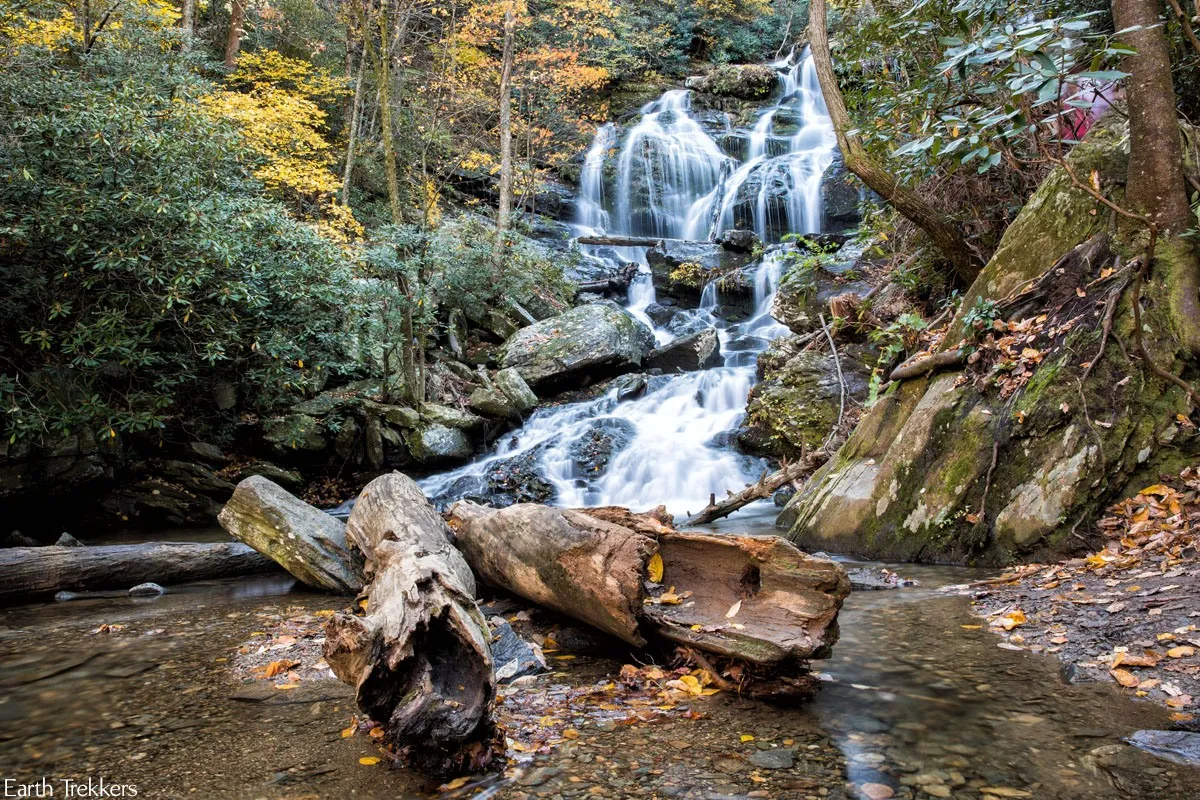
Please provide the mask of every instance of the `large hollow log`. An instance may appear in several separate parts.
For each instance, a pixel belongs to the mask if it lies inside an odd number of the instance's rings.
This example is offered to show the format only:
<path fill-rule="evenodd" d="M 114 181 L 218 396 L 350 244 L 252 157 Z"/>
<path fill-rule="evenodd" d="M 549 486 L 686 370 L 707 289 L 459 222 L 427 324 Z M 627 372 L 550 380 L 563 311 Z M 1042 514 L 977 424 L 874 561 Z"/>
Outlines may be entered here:
<path fill-rule="evenodd" d="M 487 623 L 475 604 L 475 580 L 463 556 L 451 545 L 452 533 L 412 479 L 397 473 L 378 477 L 365 487 L 347 522 L 347 539 L 365 556 L 365 616 L 340 611 L 326 626 L 325 657 L 338 678 L 355 687 L 358 707 L 383 726 L 386 742 L 407 750 L 410 760 L 420 767 L 441 773 L 484 768 L 495 756 L 495 730 L 491 720 L 494 680 Z"/>
<path fill-rule="evenodd" d="M 835 562 L 810 557 L 779 537 L 726 536 L 674 530 L 666 513 L 633 514 L 626 509 L 613 507 L 573 511 L 534 505 L 519 505 L 497 510 L 462 501 L 451 508 L 450 518 L 464 556 L 483 580 L 639 645 L 649 632 L 673 642 L 750 663 L 774 667 L 827 656 L 838 635 L 836 616 L 851 587 L 845 574 Z"/>
<path fill-rule="evenodd" d="M 308 586 L 333 592 L 354 594 L 362 587 L 361 561 L 354 556 L 346 544 L 345 523 L 297 499 L 280 486 L 261 476 L 251 476 L 239 483 L 232 497 L 219 514 L 218 520 L 228 533 L 275 561 Z"/>
<path fill-rule="evenodd" d="M 61 590 L 89 590 L 126 589 L 141 583 L 173 584 L 267 572 L 277 568 L 273 562 L 243 543 L 160 543 L 75 547 L 52 546 L 8 548 L 0 549 L 0 602 L 7 603 L 31 599 Z"/>
<path fill-rule="evenodd" d="M 560 611 L 634 645 L 646 644 L 639 630 L 644 566 L 655 548 L 654 539 L 636 531 L 577 512 L 532 504 L 520 504 L 497 510 L 465 501 L 454 504 L 450 511 L 451 523 L 457 533 L 457 544 L 470 565 L 481 579 L 548 608 Z"/>

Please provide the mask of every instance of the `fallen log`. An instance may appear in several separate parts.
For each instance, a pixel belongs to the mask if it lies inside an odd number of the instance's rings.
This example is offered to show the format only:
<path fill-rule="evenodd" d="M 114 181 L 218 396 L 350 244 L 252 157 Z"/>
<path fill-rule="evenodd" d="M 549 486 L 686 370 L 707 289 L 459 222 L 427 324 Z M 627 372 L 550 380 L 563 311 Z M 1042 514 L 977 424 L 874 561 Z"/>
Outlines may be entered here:
<path fill-rule="evenodd" d="M 598 236 L 580 236 L 576 240 L 580 245 L 588 245 L 620 247 L 630 246 L 639 247 L 654 247 L 662 242 L 663 238 L 647 237 L 596 235 Z"/>
<path fill-rule="evenodd" d="M 889 381 L 897 381 L 917 377 L 944 367 L 957 366 L 963 361 L 963 352 L 959 349 L 941 352 L 907 361 L 896 367 L 889 376 Z"/>
<path fill-rule="evenodd" d="M 639 627 L 644 567 L 655 547 L 653 538 L 635 531 L 579 512 L 532 504 L 519 504 L 498 510 L 463 501 L 450 508 L 450 520 L 464 557 L 481 580 L 587 623 L 635 646 L 646 644 Z"/>
<path fill-rule="evenodd" d="M 579 282 L 577 286 L 578 292 L 604 293 L 609 292 L 616 293 L 626 290 L 638 273 L 638 264 L 630 262 L 618 270 L 614 275 L 592 281 Z"/>
<path fill-rule="evenodd" d="M 174 584 L 268 572 L 277 567 L 272 561 L 245 544 L 230 543 L 156 543 L 78 547 L 53 546 L 0 548 L 0 602 L 23 600 L 63 590 L 87 590 L 126 589 L 142 583 Z"/>
<path fill-rule="evenodd" d="M 666 513 L 637 514 L 615 507 L 574 511 L 527 504 L 496 510 L 461 501 L 450 508 L 450 521 L 466 559 L 484 581 L 607 631 L 633 644 L 640 644 L 648 633 L 690 647 L 758 665 L 784 667 L 806 659 L 827 657 L 837 637 L 836 615 L 850 588 L 844 571 L 835 562 L 812 558 L 779 537 L 722 536 L 674 530 Z"/>
<path fill-rule="evenodd" d="M 698 513 L 688 518 L 684 524 L 688 526 L 708 523 L 724 517 L 753 502 L 771 497 L 777 490 L 812 472 L 829 457 L 822 451 L 805 454 L 800 460 L 785 466 L 773 473 L 764 475 L 755 483 L 735 494 L 730 492 L 726 499 L 717 503 L 715 495 L 711 495 L 708 505 Z"/>
<path fill-rule="evenodd" d="M 475 580 L 464 558 L 452 545 L 452 533 L 417 485 L 403 474 L 395 473 L 376 478 L 364 488 L 347 522 L 347 539 L 365 556 L 365 616 L 339 611 L 326 626 L 325 658 L 339 679 L 355 687 L 358 707 L 384 728 L 384 742 L 405 750 L 414 765 L 438 773 L 479 770 L 504 751 L 491 720 L 494 680 L 489 627 L 475 604 Z"/>
<path fill-rule="evenodd" d="M 356 558 L 346 544 L 345 523 L 297 499 L 280 486 L 261 476 L 250 476 L 238 484 L 232 497 L 219 514 L 218 519 L 223 528 L 234 537 L 275 561 L 308 586 L 328 591 L 353 594 L 362 587 L 361 559 Z"/>

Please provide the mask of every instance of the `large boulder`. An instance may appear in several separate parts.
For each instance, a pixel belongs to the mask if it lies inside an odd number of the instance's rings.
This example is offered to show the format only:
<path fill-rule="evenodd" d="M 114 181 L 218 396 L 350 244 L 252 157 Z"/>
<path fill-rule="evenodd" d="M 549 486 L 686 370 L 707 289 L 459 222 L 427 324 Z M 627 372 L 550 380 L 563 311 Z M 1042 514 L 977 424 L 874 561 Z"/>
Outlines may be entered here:
<path fill-rule="evenodd" d="M 821 182 L 822 204 L 825 230 L 844 230 L 856 226 L 861 218 L 859 207 L 861 192 L 861 185 L 858 180 L 846 167 L 839 152 L 834 161 L 826 170 Z"/>
<path fill-rule="evenodd" d="M 493 379 L 494 385 L 508 400 L 519 413 L 527 413 L 535 408 L 539 400 L 517 369 L 507 368 L 497 372 Z"/>
<path fill-rule="evenodd" d="M 705 75 L 689 77 L 686 82 L 686 86 L 693 90 L 722 97 L 730 97 L 743 100 L 762 100 L 770 97 L 778 82 L 778 77 L 775 71 L 766 66 L 755 64 L 745 64 L 741 65 L 723 64 L 714 68 Z"/>
<path fill-rule="evenodd" d="M 513 368 L 527 384 L 535 388 L 556 389 L 582 384 L 596 378 L 638 368 L 654 345 L 654 337 L 649 328 L 613 303 L 597 303 L 575 308 L 558 316 L 521 329 L 506 341 L 500 356 L 504 369 Z"/>
<path fill-rule="evenodd" d="M 275 561 L 293 575 L 310 587 L 352 595 L 362 587 L 361 565 L 347 544 L 344 523 L 301 501 L 273 482 L 260 476 L 251 476 L 239 484 L 218 518 L 222 526 L 234 537 Z"/>
<path fill-rule="evenodd" d="M 463 430 L 436 423 L 429 423 L 405 432 L 403 440 L 413 458 L 422 464 L 441 465 L 465 461 L 470 459 L 474 453 L 473 445 Z"/>
<path fill-rule="evenodd" d="M 969 335 L 979 356 L 966 365 L 898 382 L 871 407 L 845 444 L 788 505 L 777 522 L 802 546 L 886 559 L 961 561 L 998 564 L 1027 559 L 1053 559 L 1077 540 L 1071 534 L 1123 491 L 1136 491 L 1196 460 L 1197 445 L 1185 392 L 1148 371 L 1129 339 L 1132 323 L 1128 302 L 1119 303 L 1108 343 L 1102 358 L 1091 363 L 1099 349 L 1104 299 L 1118 275 L 1120 241 L 1112 244 L 1104 234 L 1112 221 L 1106 210 L 1059 168 L 1049 175 L 1005 233 L 997 251 L 969 289 L 944 343 L 949 349 Z M 1076 174 L 1092 175 L 1106 191 L 1119 191 L 1126 177 L 1127 138 L 1121 118 L 1107 116 L 1068 157 Z M 1159 363 L 1178 366 L 1176 346 L 1159 309 L 1151 304 L 1144 314 L 1143 341 Z M 1002 332 L 988 339 L 995 326 L 973 327 L 971 320 L 979 298 L 999 302 L 1022 286 L 1031 291 L 1030 300 L 1006 308 Z"/>
<path fill-rule="evenodd" d="M 717 331 L 709 326 L 702 330 L 679 338 L 653 351 L 648 355 L 644 365 L 648 369 L 660 369 L 667 373 L 695 371 L 719 366 L 723 363 Z"/>

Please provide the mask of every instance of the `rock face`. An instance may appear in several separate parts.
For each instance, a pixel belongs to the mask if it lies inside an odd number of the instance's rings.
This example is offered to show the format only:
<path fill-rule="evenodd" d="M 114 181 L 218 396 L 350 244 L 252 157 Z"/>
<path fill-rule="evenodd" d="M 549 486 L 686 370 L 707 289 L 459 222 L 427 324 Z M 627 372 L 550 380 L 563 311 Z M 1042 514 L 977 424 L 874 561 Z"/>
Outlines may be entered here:
<path fill-rule="evenodd" d="M 726 250 L 742 254 L 751 253 L 757 248 L 763 245 L 755 231 L 739 229 L 725 231 L 719 238 L 717 243 Z"/>
<path fill-rule="evenodd" d="M 496 386 L 519 413 L 527 413 L 536 407 L 538 399 L 518 370 L 511 368 L 499 370 L 493 379 Z"/>
<path fill-rule="evenodd" d="M 825 172 L 821 182 L 824 229 L 842 231 L 857 225 L 861 218 L 859 203 L 861 195 L 860 184 L 857 178 L 847 170 L 839 151 L 835 156 L 835 160 Z"/>
<path fill-rule="evenodd" d="M 770 96 L 777 84 L 778 79 L 775 71 L 763 65 L 751 64 L 740 65 L 724 64 L 716 67 L 704 76 L 695 76 L 688 78 L 686 84 L 687 88 L 721 97 L 730 97 L 743 100 L 763 100 Z"/>
<path fill-rule="evenodd" d="M 695 371 L 717 366 L 723 363 L 718 335 L 715 329 L 708 327 L 695 333 L 681 337 L 653 351 L 647 356 L 644 366 L 650 369 L 660 369 L 667 373 Z"/>
<path fill-rule="evenodd" d="M 435 423 L 422 426 L 407 433 L 405 441 L 414 458 L 425 464 L 444 464 L 468 459 L 475 453 L 471 442 L 463 430 Z"/>
<path fill-rule="evenodd" d="M 1175 422 L 1187 405 L 1181 391 L 1146 372 L 1139 360 L 1125 355 L 1133 346 L 1109 346 L 1090 371 L 1080 364 L 1093 358 L 1099 346 L 1098 308 L 1109 288 L 1100 284 L 1077 299 L 1075 288 L 1092 285 L 1117 256 L 1092 236 L 1109 224 L 1105 212 L 1061 170 L 1051 173 L 1006 232 L 998 250 L 969 290 L 945 342 L 954 347 L 969 327 L 962 319 L 980 297 L 998 300 L 1046 272 L 1061 257 L 1040 298 L 1012 306 L 1008 320 L 1014 324 L 1047 313 L 1044 332 L 1022 344 L 1033 356 L 998 360 L 996 365 L 933 373 L 896 384 L 868 412 L 846 443 L 789 504 L 778 520 L 802 546 L 883 558 L 1004 563 L 1019 558 L 1054 557 L 1077 521 L 1087 519 L 1110 501 L 1096 486 L 1141 488 L 1185 459 L 1193 433 Z M 1108 115 L 1069 156 L 1077 174 L 1094 174 L 1108 186 L 1125 179 L 1124 133 L 1118 115 Z M 1172 363 L 1176 347 L 1162 332 L 1166 325 L 1147 316 L 1146 342 L 1161 363 Z M 1121 303 L 1112 329 L 1114 338 L 1131 329 L 1129 303 Z"/>
<path fill-rule="evenodd" d="M 739 433 L 739 443 L 749 451 L 791 457 L 819 449 L 837 422 L 841 400 L 841 387 L 833 357 L 826 352 L 814 351 L 793 352 L 788 340 L 776 342 L 759 361 L 763 379 L 752 389 L 747 408 L 746 428 Z M 846 402 L 860 401 L 866 396 L 869 370 L 844 350 L 839 356 L 847 391 Z"/>
<path fill-rule="evenodd" d="M 220 523 L 229 534 L 277 562 L 289 572 L 310 587 L 352 595 L 362 587 L 361 571 L 347 544 L 344 523 L 293 496 L 281 487 L 265 478 L 254 476 L 242 481 L 219 516 Z"/>
<path fill-rule="evenodd" d="M 578 307 L 558 316 L 523 328 L 506 341 L 500 356 L 505 369 L 513 368 L 527 384 L 537 388 L 559 388 L 575 385 L 608 374 L 615 374 L 639 367 L 654 345 L 654 338 L 649 328 L 612 303 L 598 303 Z"/>

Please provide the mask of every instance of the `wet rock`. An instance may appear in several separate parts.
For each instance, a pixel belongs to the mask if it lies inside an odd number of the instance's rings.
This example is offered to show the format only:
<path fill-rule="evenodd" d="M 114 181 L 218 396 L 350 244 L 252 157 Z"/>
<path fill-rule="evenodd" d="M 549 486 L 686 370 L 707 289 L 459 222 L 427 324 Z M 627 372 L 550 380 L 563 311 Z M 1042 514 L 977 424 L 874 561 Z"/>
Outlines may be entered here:
<path fill-rule="evenodd" d="M 153 582 L 147 582 L 131 587 L 128 591 L 129 597 L 152 597 L 164 594 L 166 590 L 160 585 Z"/>
<path fill-rule="evenodd" d="M 745 100 L 763 100 L 769 97 L 777 85 L 778 78 L 774 70 L 764 65 L 752 64 L 723 64 L 714 68 L 705 75 L 689 77 L 685 84 L 689 89 L 722 97 L 729 97 Z"/>
<path fill-rule="evenodd" d="M 191 442 L 186 445 L 185 449 L 190 455 L 207 462 L 214 464 L 221 465 L 229 462 L 229 457 L 225 454 L 221 448 L 213 444 L 202 442 Z"/>
<path fill-rule="evenodd" d="M 82 595 L 78 593 L 67 591 L 59 591 L 54 596 L 54 600 L 58 602 L 68 602 L 82 597 Z"/>
<path fill-rule="evenodd" d="M 651 352 L 647 357 L 645 363 L 645 367 L 661 369 L 665 373 L 696 371 L 722 365 L 723 361 L 717 331 L 709 326 L 702 330 L 679 338 Z"/>
<path fill-rule="evenodd" d="M 795 750 L 791 748 L 777 748 L 779 749 L 760 750 L 750 755 L 749 759 L 750 763 L 760 768 L 772 770 L 791 768 L 795 761 Z"/>
<path fill-rule="evenodd" d="M 618 401 L 623 401 L 637 398 L 644 395 L 648 387 L 648 382 L 646 376 L 637 374 L 619 376 L 612 382 L 612 386 L 617 390 L 617 397 Z"/>
<path fill-rule="evenodd" d="M 1180 731 L 1150 730 L 1138 730 L 1126 741 L 1137 747 L 1158 756 L 1176 763 L 1200 767 L 1200 733 Z"/>
<path fill-rule="evenodd" d="M 650 329 L 613 303 L 600 303 L 573 308 L 565 313 L 522 329 L 507 340 L 502 350 L 502 363 L 505 368 L 514 368 L 531 387 L 544 388 L 577 386 L 604 374 L 615 374 L 638 367 L 653 348 L 654 339 Z"/>
<path fill-rule="evenodd" d="M 77 539 L 66 532 L 63 532 L 55 543 L 56 546 L 69 547 L 84 547 L 85 545 Z"/>
<path fill-rule="evenodd" d="M 756 248 L 761 248 L 762 243 L 755 231 L 742 229 L 736 229 L 723 232 L 716 242 L 726 250 L 736 253 L 748 254 L 754 252 Z"/>
<path fill-rule="evenodd" d="M 465 461 L 471 458 L 475 450 L 463 430 L 435 423 L 422 426 L 416 430 L 405 432 L 404 441 L 412 455 L 416 460 L 424 464 L 442 464 Z"/>
<path fill-rule="evenodd" d="M 570 445 L 570 453 L 577 470 L 577 474 L 591 478 L 604 474 L 612 457 L 626 448 L 633 440 L 636 435 L 636 426 L 627 420 L 612 418 L 596 420 L 583 435 Z"/>
<path fill-rule="evenodd" d="M 519 418 L 519 414 L 513 404 L 500 391 L 483 387 L 479 387 L 472 391 L 468 399 L 468 404 L 472 410 L 486 416 L 498 419 L 506 419 Z"/>
<path fill-rule="evenodd" d="M 493 617 L 489 622 L 492 629 L 491 649 L 497 682 L 505 683 L 526 675 L 537 674 L 546 670 L 546 664 L 539 648 L 527 642 L 518 635 L 507 621 L 499 617 Z"/>
<path fill-rule="evenodd" d="M 680 311 L 678 307 L 664 305 L 659 303 L 652 303 L 646 307 L 645 312 L 654 324 L 660 327 L 667 327 Z"/>
<path fill-rule="evenodd" d="M 426 419 L 439 425 L 465 431 L 473 431 L 482 428 L 485 421 L 480 417 L 460 409 L 434 403 L 427 403 L 422 406 L 421 415 Z"/>
<path fill-rule="evenodd" d="M 894 572 L 880 568 L 859 568 L 847 571 L 853 591 L 862 591 L 886 590 L 919 585 L 915 580 L 902 578 Z"/>
<path fill-rule="evenodd" d="M 493 379 L 495 385 L 519 413 L 527 413 L 533 410 L 538 402 L 538 398 L 517 369 L 510 368 L 498 370 Z"/>
<path fill-rule="evenodd" d="M 783 508 L 795 495 L 797 490 L 791 486 L 787 486 L 776 491 L 772 496 L 773 503 L 776 507 Z"/>
<path fill-rule="evenodd" d="M 522 502 L 543 503 L 551 501 L 556 493 L 554 487 L 541 474 L 537 461 L 544 448 L 536 448 L 513 457 L 490 462 L 485 472 L 479 475 L 465 475 L 453 482 L 433 499 L 434 505 L 443 510 L 459 500 L 467 500 L 497 508 L 502 508 Z"/>
<path fill-rule="evenodd" d="M 838 231 L 853 227 L 860 221 L 859 203 L 861 194 L 859 181 L 845 166 L 841 154 L 837 153 L 834 161 L 826 170 L 821 182 L 823 215 L 825 229 Z"/>
<path fill-rule="evenodd" d="M 300 488 L 304 483 L 304 478 L 297 472 L 288 470 L 268 462 L 254 462 L 240 470 L 234 478 L 239 482 L 253 475 L 258 475 L 291 489 Z"/>

